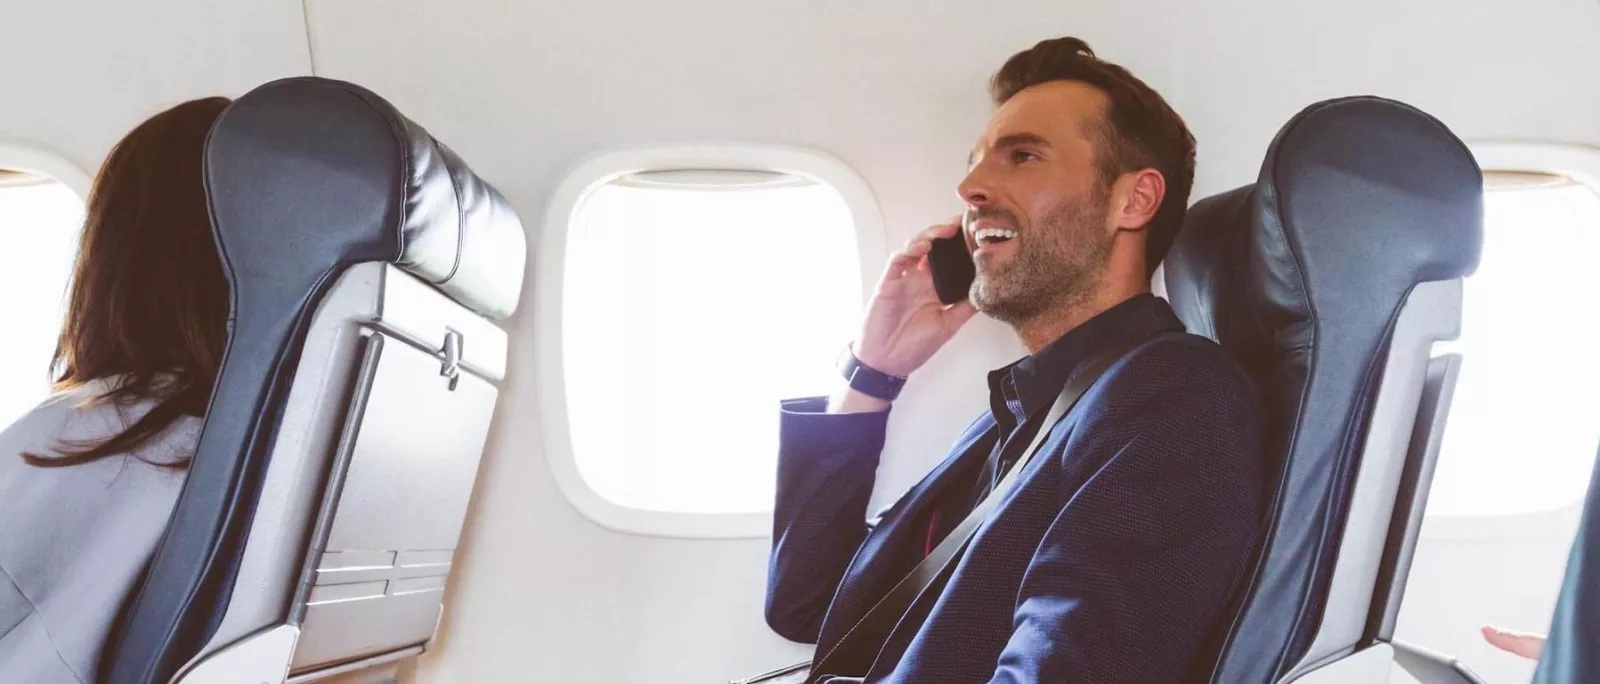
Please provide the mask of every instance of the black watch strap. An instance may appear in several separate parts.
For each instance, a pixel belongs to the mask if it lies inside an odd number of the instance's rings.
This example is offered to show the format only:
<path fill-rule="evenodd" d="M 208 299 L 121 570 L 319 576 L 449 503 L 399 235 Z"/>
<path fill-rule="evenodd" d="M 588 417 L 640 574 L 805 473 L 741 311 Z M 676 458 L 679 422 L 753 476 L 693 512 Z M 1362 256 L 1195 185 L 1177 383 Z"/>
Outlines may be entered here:
<path fill-rule="evenodd" d="M 878 370 L 864 364 L 854 355 L 853 350 L 847 347 L 839 362 L 839 370 L 851 388 L 869 396 L 892 402 L 898 395 L 906 382 L 906 378 L 892 375 Z"/>

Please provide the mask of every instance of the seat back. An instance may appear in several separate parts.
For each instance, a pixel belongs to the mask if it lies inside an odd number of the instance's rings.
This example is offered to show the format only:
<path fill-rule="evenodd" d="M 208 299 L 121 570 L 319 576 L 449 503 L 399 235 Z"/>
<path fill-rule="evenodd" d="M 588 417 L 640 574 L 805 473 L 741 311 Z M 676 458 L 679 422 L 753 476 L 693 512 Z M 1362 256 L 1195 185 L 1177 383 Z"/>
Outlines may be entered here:
<path fill-rule="evenodd" d="M 1359 97 L 1319 103 L 1298 114 L 1275 137 L 1256 183 L 1200 201 L 1192 209 L 1164 267 L 1167 295 L 1190 331 L 1213 338 L 1241 362 L 1257 384 L 1267 417 L 1269 494 L 1256 561 L 1239 589 L 1236 612 L 1220 632 L 1210 681 L 1256 684 L 1290 680 L 1390 635 L 1426 486 L 1458 359 L 1432 355 L 1433 342 L 1454 337 L 1459 326 L 1461 279 L 1476 267 L 1481 241 L 1481 174 L 1465 146 L 1438 121 L 1409 106 L 1379 98 Z"/>
<path fill-rule="evenodd" d="M 208 139 L 206 180 L 215 234 L 232 290 L 232 319 L 228 346 L 196 454 L 174 515 L 105 663 L 110 682 L 307 681 L 417 653 L 435 633 L 442 597 L 504 369 L 507 338 L 493 322 L 512 313 L 521 291 L 526 245 L 521 224 L 499 193 L 472 174 L 458 157 L 376 95 L 350 83 L 301 77 L 264 85 L 238 99 L 220 118 Z"/>

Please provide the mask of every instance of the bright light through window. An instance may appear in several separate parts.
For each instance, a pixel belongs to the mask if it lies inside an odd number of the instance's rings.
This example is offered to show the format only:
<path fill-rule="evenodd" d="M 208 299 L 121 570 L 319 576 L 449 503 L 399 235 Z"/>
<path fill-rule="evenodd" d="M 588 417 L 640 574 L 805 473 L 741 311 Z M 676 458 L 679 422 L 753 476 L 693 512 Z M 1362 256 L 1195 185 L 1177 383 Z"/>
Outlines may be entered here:
<path fill-rule="evenodd" d="M 757 513 L 772 510 L 779 399 L 826 393 L 835 385 L 834 363 L 853 333 L 862 307 L 857 236 L 849 207 L 837 191 L 824 184 L 773 174 L 746 174 L 706 179 L 691 172 L 667 182 L 648 181 L 657 173 L 631 176 L 596 188 L 577 208 L 568 248 L 563 307 L 564 371 L 574 457 L 581 476 L 596 493 L 623 508 L 682 513 Z"/>
<path fill-rule="evenodd" d="M 1573 504 L 1584 496 L 1600 441 L 1600 355 L 1593 350 L 1600 333 L 1592 260 L 1600 247 L 1600 196 L 1584 185 L 1566 181 L 1551 186 L 1488 191 L 1485 197 L 1485 235 L 1480 269 L 1465 282 L 1462 336 L 1446 348 L 1463 352 L 1464 358 L 1426 511 L 1428 515 L 1503 515 L 1553 509 Z"/>
<path fill-rule="evenodd" d="M 49 364 L 64 313 L 65 293 L 83 214 L 83 203 L 70 189 L 56 182 L 0 170 L 0 294 L 0 330 L 5 331 L 0 336 L 0 430 L 47 398 L 50 389 Z"/>

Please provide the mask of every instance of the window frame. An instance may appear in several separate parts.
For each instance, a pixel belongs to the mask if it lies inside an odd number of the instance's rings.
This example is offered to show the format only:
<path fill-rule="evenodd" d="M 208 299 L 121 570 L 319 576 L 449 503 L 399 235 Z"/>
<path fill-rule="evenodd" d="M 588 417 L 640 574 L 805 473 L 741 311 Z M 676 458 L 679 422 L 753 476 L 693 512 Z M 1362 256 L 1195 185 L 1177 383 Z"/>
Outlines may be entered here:
<path fill-rule="evenodd" d="M 81 167 L 64 156 L 40 147 L 18 141 L 0 138 L 0 169 L 29 173 L 45 177 L 71 191 L 86 213 L 93 177 Z M 70 263 L 67 276 L 71 277 Z M 82 230 L 80 225 L 73 230 Z"/>
<path fill-rule="evenodd" d="M 62 156 L 35 146 L 0 139 L 0 168 L 34 173 L 48 177 L 70 189 L 86 206 L 91 185 L 91 176 L 79 166 Z"/>
<path fill-rule="evenodd" d="M 1558 174 L 1582 184 L 1600 196 L 1600 147 L 1550 142 L 1481 140 L 1467 142 L 1467 147 L 1483 172 L 1521 172 Z M 1584 504 L 1584 497 L 1555 508 L 1504 514 L 1458 513 L 1429 515 L 1424 508 L 1423 538 L 1438 540 L 1482 540 L 1526 537 L 1529 529 L 1556 529 L 1558 535 L 1563 528 L 1561 522 L 1569 521 Z M 1469 356 L 1463 363 L 1472 363 Z"/>
<path fill-rule="evenodd" d="M 545 459 L 563 496 L 585 517 L 604 528 L 621 533 L 657 537 L 707 539 L 765 538 L 771 534 L 771 512 L 718 514 L 652 511 L 619 505 L 596 492 L 580 474 L 572 442 L 563 353 L 564 287 L 569 256 L 566 246 L 575 229 L 572 218 L 594 190 L 622 176 L 647 171 L 718 169 L 769 171 L 799 176 L 830 186 L 842 196 L 851 213 L 857 240 L 862 302 L 870 297 L 886 254 L 885 224 L 868 182 L 850 166 L 830 154 L 803 148 L 777 145 L 729 143 L 725 144 L 677 144 L 615 150 L 590 156 L 572 167 L 558 184 L 548 204 L 537 244 L 535 284 L 536 346 L 539 417 Z"/>

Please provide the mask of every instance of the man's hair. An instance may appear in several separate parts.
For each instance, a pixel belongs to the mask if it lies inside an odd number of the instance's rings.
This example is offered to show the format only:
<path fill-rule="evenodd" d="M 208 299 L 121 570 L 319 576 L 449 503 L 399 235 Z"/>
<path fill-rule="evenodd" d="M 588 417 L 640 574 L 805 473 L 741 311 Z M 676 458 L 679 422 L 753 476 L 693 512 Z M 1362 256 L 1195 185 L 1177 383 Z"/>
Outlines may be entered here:
<path fill-rule="evenodd" d="M 1152 89 L 1122 67 L 1097 58 L 1091 48 L 1079 38 L 1063 37 L 1046 40 L 1011 57 L 991 79 L 990 90 L 996 107 L 1003 104 L 1025 88 L 1056 81 L 1077 81 L 1096 87 L 1109 97 L 1103 120 L 1087 132 L 1095 144 L 1096 167 L 1102 184 L 1108 187 L 1121 174 L 1152 167 L 1163 174 L 1167 191 L 1156 213 L 1146 226 L 1146 271 L 1152 274 L 1171 246 L 1182 224 L 1192 186 L 1195 162 L 1195 140 L 1180 116 Z"/>

